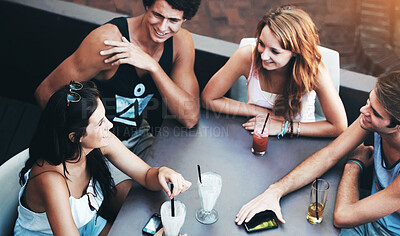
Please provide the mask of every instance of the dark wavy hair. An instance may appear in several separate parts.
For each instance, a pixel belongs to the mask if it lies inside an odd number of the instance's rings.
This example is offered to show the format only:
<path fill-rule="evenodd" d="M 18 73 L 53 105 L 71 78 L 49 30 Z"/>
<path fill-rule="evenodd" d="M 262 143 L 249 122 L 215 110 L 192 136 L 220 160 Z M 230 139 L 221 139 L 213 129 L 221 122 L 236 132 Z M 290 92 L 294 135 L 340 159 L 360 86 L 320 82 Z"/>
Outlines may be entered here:
<path fill-rule="evenodd" d="M 91 116 L 97 108 L 98 104 L 99 92 L 93 82 L 90 81 L 82 83 L 83 87 L 80 91 L 74 91 L 81 96 L 80 102 L 71 102 L 67 106 L 67 94 L 70 90 L 69 85 L 64 86 L 52 95 L 41 115 L 39 123 L 29 147 L 29 157 L 19 175 L 21 185 L 25 184 L 24 174 L 35 165 L 42 166 L 45 161 L 52 165 L 63 165 L 65 178 L 67 178 L 68 171 L 66 166 L 66 162 L 75 163 L 79 161 L 81 157 L 82 146 L 79 141 L 86 133 L 86 127 L 87 127 Z M 104 157 L 99 149 L 93 149 L 87 156 L 87 167 L 91 177 L 93 177 L 95 187 L 98 181 L 104 197 L 104 202 L 108 203 L 112 194 L 116 192 L 114 183 Z M 70 132 L 75 132 L 73 141 L 70 140 L 68 136 Z M 95 192 L 99 190 L 94 187 Z"/>
<path fill-rule="evenodd" d="M 167 3 L 174 9 L 179 10 L 184 12 L 183 17 L 185 19 L 189 20 L 196 14 L 201 2 L 201 0 L 166 0 Z M 144 7 L 150 7 L 154 4 L 156 0 L 142 0 L 143 2 Z"/>
<path fill-rule="evenodd" d="M 263 77 L 263 70 L 261 56 L 257 49 L 260 42 L 259 38 L 264 27 L 268 26 L 271 31 L 280 43 L 280 45 L 283 49 L 291 51 L 295 54 L 288 63 L 288 67 L 287 76 L 282 95 L 278 96 L 273 110 L 276 115 L 282 116 L 289 120 L 293 120 L 300 111 L 302 98 L 306 93 L 315 89 L 318 85 L 317 76 L 319 72 L 318 67 L 321 61 L 321 55 L 317 47 L 319 43 L 319 38 L 316 27 L 310 16 L 304 11 L 294 6 L 285 5 L 268 11 L 258 23 L 255 35 L 257 39 L 256 49 L 254 55 L 255 68 L 260 77 Z"/>

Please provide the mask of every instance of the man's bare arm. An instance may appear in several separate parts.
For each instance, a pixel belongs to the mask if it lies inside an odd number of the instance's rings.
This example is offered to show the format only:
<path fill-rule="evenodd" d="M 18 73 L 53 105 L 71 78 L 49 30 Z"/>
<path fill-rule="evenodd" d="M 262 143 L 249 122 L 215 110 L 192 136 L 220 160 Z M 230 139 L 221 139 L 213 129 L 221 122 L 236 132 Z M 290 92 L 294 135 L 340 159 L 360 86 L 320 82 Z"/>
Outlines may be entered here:
<path fill-rule="evenodd" d="M 39 105 L 44 108 L 52 94 L 64 85 L 68 84 L 71 80 L 80 81 L 78 82 L 90 80 L 102 71 L 114 69 L 111 65 L 104 63 L 105 56 L 99 54 L 100 51 L 109 48 L 103 43 L 106 38 L 112 38 L 119 41 L 121 37 L 117 27 L 110 24 L 106 24 L 92 31 L 82 42 L 78 49 L 70 56 L 66 59 L 53 71 L 45 78 L 35 91 L 35 97 Z"/>
<path fill-rule="evenodd" d="M 366 137 L 368 133 L 360 127 L 359 121 L 359 117 L 350 127 L 331 143 L 326 147 L 313 154 L 295 168 L 280 180 L 269 186 L 266 191 L 242 207 L 237 216 L 236 222 L 239 224 L 249 220 L 257 213 L 267 209 L 272 209 L 277 214 L 278 218 L 281 222 L 284 222 L 280 209 L 279 202 L 282 197 L 302 187 L 309 183 L 317 177 L 322 175 L 336 164 L 342 158 L 357 147 Z M 267 199 L 270 201 L 265 201 Z"/>
<path fill-rule="evenodd" d="M 321 176 L 336 164 L 341 159 L 363 142 L 368 133 L 359 126 L 359 117 L 347 130 L 326 147 L 315 153 L 309 157 L 279 181 L 273 185 L 281 190 L 282 196 L 294 191 L 304 186 L 309 183 L 317 177 Z"/>
<path fill-rule="evenodd" d="M 335 226 L 341 228 L 350 228 L 378 220 L 392 213 L 400 208 L 400 180 L 398 176 L 387 188 L 361 200 L 359 198 L 359 189 L 358 191 L 359 175 L 362 169 L 356 163 L 350 162 L 346 164 L 338 190 L 336 200 L 334 219 Z M 373 148 L 360 145 L 349 157 L 349 159 L 357 159 L 366 164 L 367 165 L 373 163 Z"/>
<path fill-rule="evenodd" d="M 334 222 L 335 226 L 341 228 L 350 228 L 378 220 L 400 209 L 400 176 L 397 176 L 395 180 L 386 188 L 359 201 L 358 190 L 358 175 L 360 171 L 360 168 L 354 164 L 347 164 L 345 168 L 338 192 L 336 206 L 335 205 Z M 349 192 L 355 190 L 355 192 Z"/>
<path fill-rule="evenodd" d="M 194 71 L 195 50 L 192 37 L 188 31 L 182 29 L 174 39 L 174 47 L 177 51 L 170 78 L 164 72 L 161 67 L 157 67 L 156 70 L 150 72 L 170 112 L 175 115 L 177 120 L 188 128 L 190 128 L 197 124 L 199 117 L 199 111 L 200 107 L 199 100 L 199 86 Z"/>

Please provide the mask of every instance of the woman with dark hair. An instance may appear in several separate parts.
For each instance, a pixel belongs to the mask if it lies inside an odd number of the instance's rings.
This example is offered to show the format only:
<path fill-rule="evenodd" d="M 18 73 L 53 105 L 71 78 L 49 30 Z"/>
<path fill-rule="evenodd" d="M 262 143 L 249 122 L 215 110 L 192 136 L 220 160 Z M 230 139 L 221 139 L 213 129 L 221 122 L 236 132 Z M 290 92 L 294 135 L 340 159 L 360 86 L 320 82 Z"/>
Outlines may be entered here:
<path fill-rule="evenodd" d="M 20 191 L 19 196 L 18 217 L 14 230 L 14 235 L 106 235 L 111 226 L 101 215 L 98 210 L 102 204 L 106 206 L 111 204 L 111 199 L 116 193 L 116 189 L 106 162 L 106 158 L 118 168 L 142 185 L 151 190 L 158 190 L 163 188 L 171 198 L 187 190 L 192 185 L 180 175 L 167 167 L 152 168 L 130 151 L 109 131 L 112 127 L 112 123 L 105 117 L 105 109 L 99 97 L 99 93 L 93 81 L 80 83 L 72 81 L 69 85 L 64 86 L 52 96 L 43 112 L 37 129 L 29 148 L 30 156 L 20 174 L 20 181 L 23 186 Z M 173 192 L 169 190 L 167 182 L 172 182 L 175 186 Z"/>
<path fill-rule="evenodd" d="M 256 31 L 256 47 L 250 45 L 239 48 L 228 61 L 210 80 L 202 93 L 202 105 L 208 109 L 225 113 L 253 117 L 259 114 L 271 113 L 272 117 L 270 129 L 270 134 L 273 135 L 289 133 L 295 135 L 333 137 L 339 135 L 347 126 L 346 114 L 343 105 L 337 92 L 334 87 L 329 74 L 321 59 L 321 55 L 317 47 L 319 40 L 316 28 L 310 16 L 302 10 L 293 6 L 282 6 L 267 12 L 259 22 Z M 224 96 L 241 75 L 247 76 L 247 103 L 239 102 Z M 314 106 L 316 95 L 319 99 L 326 121 L 315 121 Z M 249 130 L 253 130 L 254 124 L 254 118 L 242 125 Z"/>
<path fill-rule="evenodd" d="M 135 17 L 118 17 L 113 19 L 89 33 L 74 53 L 67 58 L 41 82 L 35 92 L 35 96 L 40 106 L 44 108 L 52 94 L 71 80 L 82 82 L 94 79 L 103 99 L 108 117 L 112 117 L 113 128 L 112 132 L 134 153 L 145 160 L 154 141 L 154 136 L 163 120 L 169 113 L 186 128 L 193 128 L 199 120 L 199 89 L 194 70 L 195 49 L 191 33 L 182 27 L 184 22 L 191 19 L 196 13 L 202 0 L 143 0 L 145 13 Z M 132 180 L 118 171 L 111 171 L 114 179 L 118 186 L 117 204 L 121 205 L 129 191 L 132 184 Z"/>

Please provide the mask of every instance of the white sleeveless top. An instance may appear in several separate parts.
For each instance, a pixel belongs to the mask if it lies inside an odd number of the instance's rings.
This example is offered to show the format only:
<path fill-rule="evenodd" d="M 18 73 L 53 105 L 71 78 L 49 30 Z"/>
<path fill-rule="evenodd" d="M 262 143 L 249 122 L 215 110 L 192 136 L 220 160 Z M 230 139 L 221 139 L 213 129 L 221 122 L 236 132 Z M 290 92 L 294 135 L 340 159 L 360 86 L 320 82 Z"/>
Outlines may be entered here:
<path fill-rule="evenodd" d="M 248 77 L 247 78 L 247 103 L 257 105 L 265 108 L 272 109 L 275 103 L 276 97 L 279 95 L 271 93 L 262 90 L 261 87 L 258 74 L 255 71 L 254 66 L 252 61 L 251 69 Z M 296 115 L 295 119 L 292 121 L 299 122 L 297 121 L 306 122 L 315 122 L 315 104 L 316 92 L 313 90 L 304 95 L 302 99 L 302 106 L 301 113 Z"/>
<path fill-rule="evenodd" d="M 71 196 L 69 198 L 70 205 L 73 218 L 76 225 L 78 229 L 84 226 L 96 216 L 97 211 L 102 203 L 103 197 L 100 186 L 98 182 L 96 184 L 96 189 L 97 197 L 94 193 L 93 183 L 93 179 L 91 179 L 88 186 L 87 190 L 87 194 L 78 199 Z M 40 213 L 34 212 L 25 207 L 21 203 L 21 198 L 23 194 L 27 184 L 29 177 L 30 169 L 24 176 L 26 181 L 20 190 L 18 202 L 19 202 L 18 208 L 18 216 L 16 226 L 21 227 L 26 230 L 40 233 L 49 234 L 53 234 L 47 217 L 46 212 Z M 88 198 L 90 198 L 90 205 L 97 210 L 91 210 L 89 204 Z M 24 233 L 19 230 L 17 231 L 23 234 L 20 235 L 24 235 Z"/>

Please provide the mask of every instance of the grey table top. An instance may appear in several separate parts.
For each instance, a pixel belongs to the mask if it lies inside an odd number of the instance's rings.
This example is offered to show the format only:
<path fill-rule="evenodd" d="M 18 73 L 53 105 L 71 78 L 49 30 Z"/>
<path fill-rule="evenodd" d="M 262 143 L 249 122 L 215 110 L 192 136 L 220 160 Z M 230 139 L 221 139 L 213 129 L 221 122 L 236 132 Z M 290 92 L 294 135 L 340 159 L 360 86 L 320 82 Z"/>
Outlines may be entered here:
<path fill-rule="evenodd" d="M 188 130 L 183 128 L 175 121 L 171 119 L 164 122 L 153 146 L 152 152 L 146 160 L 150 166 L 167 166 L 179 172 L 193 184 L 189 190 L 176 198 L 186 205 L 187 211 L 184 225 L 182 231 L 190 236 L 205 235 L 248 235 L 243 227 L 235 224 L 234 220 L 237 213 L 243 205 L 264 191 L 268 186 L 282 177 L 311 154 L 327 145 L 332 139 L 301 138 L 285 139 L 279 139 L 270 136 L 267 153 L 264 157 L 258 157 L 251 154 L 252 137 L 249 132 L 243 129 L 241 125 L 247 120 L 242 117 L 236 117 L 214 113 L 202 110 L 199 123 L 194 129 Z M 312 225 L 307 222 L 306 215 L 309 202 L 310 184 L 281 199 L 282 212 L 287 224 L 280 224 L 280 228 L 251 234 L 286 235 L 338 235 L 340 231 L 333 226 L 333 215 L 336 193 L 344 163 L 340 163 L 321 177 L 330 183 L 328 198 L 322 223 L 318 225 Z M 149 191 L 137 184 L 134 184 L 111 230 L 109 235 L 142 235 L 141 230 L 153 213 L 160 211 L 160 205 L 169 198 L 163 191 L 155 192 Z M 202 172 L 211 171 L 221 174 L 223 183 L 221 193 L 215 207 L 219 214 L 219 220 L 211 225 L 203 225 L 195 220 L 195 213 L 201 206 L 197 185 L 197 163 L 201 166 Z"/>

